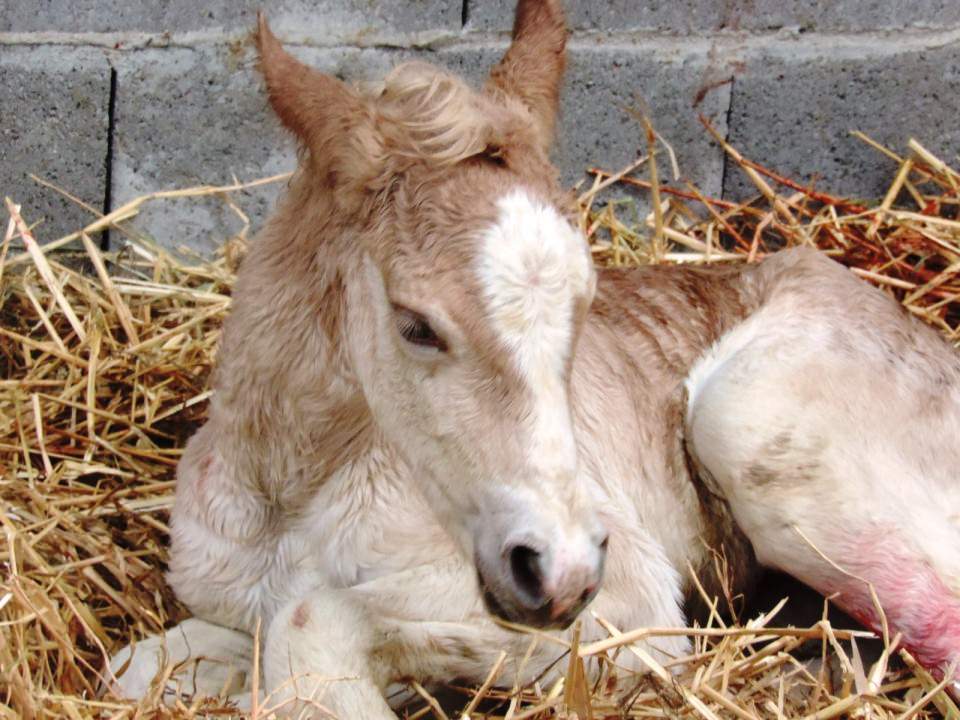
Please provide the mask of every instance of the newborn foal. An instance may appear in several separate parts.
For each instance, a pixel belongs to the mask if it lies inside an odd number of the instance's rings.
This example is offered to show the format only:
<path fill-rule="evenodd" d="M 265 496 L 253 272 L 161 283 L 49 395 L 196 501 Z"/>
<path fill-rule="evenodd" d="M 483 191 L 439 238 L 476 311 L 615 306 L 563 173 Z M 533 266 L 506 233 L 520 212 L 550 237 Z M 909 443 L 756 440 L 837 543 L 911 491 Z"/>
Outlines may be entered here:
<path fill-rule="evenodd" d="M 383 690 L 398 679 L 482 681 L 501 648 L 511 653 L 505 682 L 536 676 L 556 658 L 557 650 L 543 643 L 524 661 L 529 638 L 497 626 L 489 615 L 542 628 L 564 628 L 586 607 L 619 627 L 682 626 L 688 564 L 706 571 L 712 547 L 727 553 L 736 589 L 747 588 L 756 561 L 794 574 L 876 629 L 882 621 L 870 597 L 874 588 L 890 627 L 925 665 L 939 671 L 958 656 L 956 473 L 960 465 L 960 365 L 953 350 L 882 295 L 813 250 L 793 250 L 748 267 L 596 270 L 547 156 L 564 64 L 565 27 L 558 0 L 519 0 L 512 44 L 481 93 L 428 64 L 401 65 L 374 93 L 361 94 L 291 58 L 261 21 L 258 42 L 270 103 L 304 148 L 300 170 L 242 266 L 221 348 L 209 421 L 189 443 L 178 471 L 169 580 L 197 618 L 139 645 L 118 685 L 127 694 L 142 694 L 158 668 L 157 649 L 164 644 L 172 657 L 228 660 L 248 672 L 249 634 L 262 622 L 264 685 L 347 718 L 392 718 Z M 198 692 L 241 691 L 250 684 L 205 661 L 188 679 Z M 661 661 L 687 652 L 686 639 L 662 638 L 639 642 Z M 586 612 L 585 636 L 604 634 Z"/>

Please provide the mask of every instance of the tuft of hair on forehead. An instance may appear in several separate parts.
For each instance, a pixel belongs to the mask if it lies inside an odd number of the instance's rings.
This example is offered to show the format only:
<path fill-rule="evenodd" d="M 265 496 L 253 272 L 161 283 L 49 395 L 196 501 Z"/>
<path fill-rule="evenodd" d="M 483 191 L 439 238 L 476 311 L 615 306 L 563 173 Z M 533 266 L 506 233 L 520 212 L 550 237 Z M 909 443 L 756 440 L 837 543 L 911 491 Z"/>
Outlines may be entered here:
<path fill-rule="evenodd" d="M 396 67 L 384 80 L 378 93 L 369 97 L 376 117 L 383 121 L 379 125 L 387 151 L 407 157 L 425 159 L 434 164 L 449 165 L 485 153 L 495 152 L 504 142 L 504 125 L 508 122 L 505 109 L 475 91 L 459 78 L 448 72 L 424 62 L 409 62 Z"/>

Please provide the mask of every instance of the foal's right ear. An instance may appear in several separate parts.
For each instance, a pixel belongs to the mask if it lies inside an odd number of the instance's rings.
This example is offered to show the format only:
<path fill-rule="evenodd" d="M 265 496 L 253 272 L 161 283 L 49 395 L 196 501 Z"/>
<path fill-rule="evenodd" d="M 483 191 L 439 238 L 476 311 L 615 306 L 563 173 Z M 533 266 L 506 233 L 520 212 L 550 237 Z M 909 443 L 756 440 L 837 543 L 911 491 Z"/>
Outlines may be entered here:
<path fill-rule="evenodd" d="M 345 84 L 300 62 L 287 53 L 270 29 L 262 12 L 259 12 L 255 39 L 260 58 L 260 68 L 265 80 L 271 106 L 283 124 L 297 136 L 313 153 L 317 153 L 351 127 L 362 116 L 363 106 L 358 96 Z"/>

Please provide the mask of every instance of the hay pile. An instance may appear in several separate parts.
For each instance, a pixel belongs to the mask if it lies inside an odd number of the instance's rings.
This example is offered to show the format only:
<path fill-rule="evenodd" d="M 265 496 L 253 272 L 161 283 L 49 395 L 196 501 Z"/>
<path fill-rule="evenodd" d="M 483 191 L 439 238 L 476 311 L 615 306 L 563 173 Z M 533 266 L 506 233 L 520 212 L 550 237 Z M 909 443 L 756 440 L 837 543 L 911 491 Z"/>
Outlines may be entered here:
<path fill-rule="evenodd" d="M 180 698 L 172 709 L 160 704 L 160 691 L 138 703 L 98 695 L 107 657 L 132 638 L 158 632 L 187 615 L 162 580 L 175 466 L 186 438 L 203 420 L 209 392 L 207 384 L 245 230 L 227 244 L 228 253 L 214 261 L 184 261 L 130 234 L 123 225 L 145 201 L 213 194 L 225 198 L 245 185 L 154 194 L 132 202 L 75 234 L 40 247 L 13 202 L 6 205 L 10 218 L 0 249 L 0 512 L 4 538 L 0 546 L 0 716 L 13 718 L 174 717 L 229 717 L 238 714 L 220 701 Z M 822 622 L 803 630 L 776 626 L 781 603 L 761 616 L 728 627 L 716 613 L 706 628 L 609 628 L 610 640 L 581 646 L 575 632 L 557 649 L 567 677 L 555 686 L 496 690 L 499 664 L 481 690 L 465 689 L 456 717 L 652 717 L 737 718 L 928 717 L 957 712 L 942 687 L 898 649 L 886 650 L 875 665 L 864 665 L 852 633 Z M 804 243 L 819 246 L 861 276 L 895 294 L 909 310 L 940 329 L 951 343 L 960 345 L 960 223 L 957 192 L 960 175 L 914 142 L 906 159 L 881 148 L 899 167 L 885 199 L 872 205 L 835 197 L 788 181 L 743 158 L 717 138 L 758 186 L 759 199 L 742 205 L 704 197 L 693 187 L 662 185 L 652 164 L 648 176 L 635 175 L 640 162 L 620 173 L 594 172 L 595 182 L 581 197 L 583 223 L 599 263 L 757 261 L 774 248 Z M 695 654 L 671 664 L 685 667 L 678 677 L 629 644 L 631 639 L 670 633 L 692 636 Z M 630 204 L 600 202 L 601 191 L 614 183 L 647 189 L 656 212 L 630 223 Z M 638 653 L 652 672 L 611 682 L 622 653 Z M 91 238 L 107 227 L 124 238 L 119 251 L 102 254 Z M 430 698 L 408 708 L 409 717 L 443 716 L 443 710 Z M 790 653 L 806 643 L 825 661 L 817 667 L 802 663 Z M 582 667 L 602 657 L 600 681 L 588 686 Z"/>

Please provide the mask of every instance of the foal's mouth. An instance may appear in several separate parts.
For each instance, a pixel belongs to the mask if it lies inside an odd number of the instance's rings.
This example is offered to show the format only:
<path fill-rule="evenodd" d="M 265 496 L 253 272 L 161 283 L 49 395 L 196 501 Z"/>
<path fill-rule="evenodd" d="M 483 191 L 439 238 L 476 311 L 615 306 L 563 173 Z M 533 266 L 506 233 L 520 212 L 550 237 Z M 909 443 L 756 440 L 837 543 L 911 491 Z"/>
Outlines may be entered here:
<path fill-rule="evenodd" d="M 585 596 L 574 606 L 561 616 L 553 617 L 553 600 L 548 600 L 542 605 L 536 608 L 528 608 L 502 601 L 491 587 L 485 580 L 482 573 L 478 570 L 478 581 L 485 608 L 492 616 L 513 624 L 526 625 L 534 628 L 548 630 L 563 630 L 569 627 L 594 597 L 595 592 Z"/>

